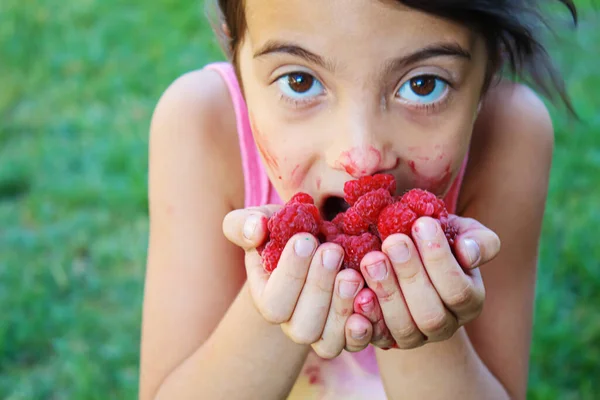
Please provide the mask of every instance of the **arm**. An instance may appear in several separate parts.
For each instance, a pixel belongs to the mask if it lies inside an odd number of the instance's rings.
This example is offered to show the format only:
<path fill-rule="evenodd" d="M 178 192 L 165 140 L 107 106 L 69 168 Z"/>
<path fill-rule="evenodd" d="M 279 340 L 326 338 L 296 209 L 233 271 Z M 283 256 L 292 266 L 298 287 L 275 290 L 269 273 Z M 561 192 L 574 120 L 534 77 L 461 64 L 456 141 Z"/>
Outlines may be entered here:
<path fill-rule="evenodd" d="M 149 193 L 150 207 L 150 234 L 143 311 L 141 356 L 140 398 L 145 400 L 155 398 L 174 399 L 197 398 L 281 398 L 289 391 L 298 374 L 307 351 L 307 346 L 300 346 L 287 339 L 278 326 L 267 323 L 254 308 L 245 285 L 244 252 L 221 235 L 223 219 L 230 210 L 242 207 L 243 189 L 240 160 L 231 149 L 238 147 L 232 108 L 222 82 L 214 72 L 201 71 L 189 74 L 176 81 L 163 95 L 154 114 L 151 128 Z"/>
<path fill-rule="evenodd" d="M 495 259 L 480 268 L 486 288 L 486 299 L 482 313 L 476 320 L 461 329 L 449 340 L 406 351 L 401 350 L 378 353 L 383 379 L 390 398 L 421 398 L 524 399 L 526 395 L 538 244 L 544 210 L 553 146 L 553 132 L 549 116 L 543 103 L 527 88 L 516 86 L 514 93 L 505 85 L 491 94 L 474 130 L 472 155 L 459 203 L 462 207 L 458 215 L 474 218 L 498 234 L 502 242 L 502 249 Z"/>

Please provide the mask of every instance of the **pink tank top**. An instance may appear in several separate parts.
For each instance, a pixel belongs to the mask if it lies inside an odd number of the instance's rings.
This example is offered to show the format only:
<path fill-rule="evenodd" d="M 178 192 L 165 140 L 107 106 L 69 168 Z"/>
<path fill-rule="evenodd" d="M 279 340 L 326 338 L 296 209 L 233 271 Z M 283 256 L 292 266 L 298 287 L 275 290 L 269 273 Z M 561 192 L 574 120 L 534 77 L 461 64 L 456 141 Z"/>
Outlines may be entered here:
<path fill-rule="evenodd" d="M 313 352 L 309 354 L 304 367 L 288 399 L 316 400 L 335 399 L 378 400 L 387 398 L 379 374 L 374 348 L 370 345 L 365 350 L 355 353 L 343 351 L 341 355 L 332 360 L 323 360 Z M 247 109 L 233 66 L 225 61 L 209 64 L 204 68 L 218 72 L 226 84 L 232 100 L 235 111 L 245 186 L 245 207 L 283 203 L 269 179 L 256 146 L 249 121 Z M 444 200 L 450 213 L 455 213 L 457 201 L 468 158 L 468 153 L 458 175 Z"/>

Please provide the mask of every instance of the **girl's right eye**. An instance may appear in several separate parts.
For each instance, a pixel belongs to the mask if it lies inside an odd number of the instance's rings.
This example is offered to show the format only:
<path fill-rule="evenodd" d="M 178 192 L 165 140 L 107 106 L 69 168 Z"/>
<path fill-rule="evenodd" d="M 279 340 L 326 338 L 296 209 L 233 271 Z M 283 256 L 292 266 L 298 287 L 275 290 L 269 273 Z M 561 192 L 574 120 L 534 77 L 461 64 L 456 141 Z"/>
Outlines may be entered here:
<path fill-rule="evenodd" d="M 323 85 L 319 82 L 320 81 L 308 73 L 300 72 L 294 72 L 281 76 L 277 81 L 279 88 L 285 96 L 293 100 L 304 100 L 321 95 L 324 91 Z"/>

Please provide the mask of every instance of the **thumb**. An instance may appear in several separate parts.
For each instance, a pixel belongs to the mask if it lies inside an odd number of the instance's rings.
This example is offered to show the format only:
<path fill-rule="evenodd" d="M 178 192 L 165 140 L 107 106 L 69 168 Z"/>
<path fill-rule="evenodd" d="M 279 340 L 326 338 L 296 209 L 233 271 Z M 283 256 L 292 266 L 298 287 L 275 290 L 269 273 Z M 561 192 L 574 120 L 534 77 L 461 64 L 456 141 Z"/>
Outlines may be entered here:
<path fill-rule="evenodd" d="M 255 248 L 263 244 L 267 237 L 268 231 L 267 224 L 268 220 L 276 211 L 281 206 L 271 206 L 267 206 L 234 210 L 227 214 L 223 220 L 222 229 L 225 236 L 229 241 L 245 250 Z"/>

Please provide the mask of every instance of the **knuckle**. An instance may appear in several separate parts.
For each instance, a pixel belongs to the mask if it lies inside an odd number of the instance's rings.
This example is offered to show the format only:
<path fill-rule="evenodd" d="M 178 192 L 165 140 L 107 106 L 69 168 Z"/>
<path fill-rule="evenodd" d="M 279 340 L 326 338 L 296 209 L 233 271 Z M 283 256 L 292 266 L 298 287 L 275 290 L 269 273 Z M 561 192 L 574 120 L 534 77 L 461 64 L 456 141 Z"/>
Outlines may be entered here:
<path fill-rule="evenodd" d="M 288 268 L 284 267 L 285 269 L 285 279 L 288 284 L 299 285 L 303 285 L 305 281 L 306 277 L 306 268 L 292 268 L 296 266 L 287 266 Z"/>
<path fill-rule="evenodd" d="M 473 305 L 473 303 L 478 303 L 473 286 L 471 283 L 465 283 L 464 285 L 460 286 L 458 290 L 457 290 L 448 297 L 446 301 L 449 307 L 454 308 L 461 309 L 466 308 Z"/>
<path fill-rule="evenodd" d="M 319 340 L 320 336 L 319 332 L 310 332 L 309 330 L 305 330 L 299 329 L 295 327 L 291 327 L 287 332 L 287 336 L 294 342 L 298 344 L 305 345 L 312 344 Z"/>
<path fill-rule="evenodd" d="M 442 312 L 435 312 L 428 318 L 419 323 L 418 324 L 421 330 L 428 335 L 438 336 L 442 335 L 449 330 L 449 322 L 448 318 L 446 314 Z"/>
<path fill-rule="evenodd" d="M 310 287 L 319 295 L 324 295 L 328 297 L 332 296 L 334 284 L 333 280 L 329 279 L 322 279 L 322 277 L 314 277 L 312 278 L 307 278 L 306 285 Z"/>
<path fill-rule="evenodd" d="M 420 333 L 415 326 L 411 323 L 404 326 L 391 330 L 392 335 L 396 341 L 403 341 L 403 342 L 411 340 L 415 337 L 420 336 Z"/>
<path fill-rule="evenodd" d="M 289 318 L 289 316 L 284 314 L 281 310 L 276 310 L 271 307 L 267 307 L 261 306 L 263 307 L 259 307 L 261 314 L 266 321 L 272 324 L 280 324 L 286 322 Z"/>
<path fill-rule="evenodd" d="M 399 290 L 394 290 L 380 289 L 382 290 L 377 293 L 378 300 L 380 304 L 383 303 L 388 303 L 393 301 L 397 299 L 399 294 Z"/>
<path fill-rule="evenodd" d="M 431 246 L 428 246 L 423 253 L 424 264 L 430 267 L 434 267 L 440 265 L 442 265 L 448 261 L 448 253 L 446 247 L 444 246 L 436 240 L 431 243 Z"/>
<path fill-rule="evenodd" d="M 425 342 L 424 338 L 420 335 L 415 335 L 415 336 L 408 338 L 407 338 L 400 340 L 396 340 L 396 343 L 399 349 L 414 349 L 422 346 Z"/>
<path fill-rule="evenodd" d="M 404 265 L 395 267 L 395 271 L 398 278 L 404 282 L 410 284 L 416 282 L 419 275 L 420 269 L 415 265 L 410 262 Z"/>
<path fill-rule="evenodd" d="M 336 316 L 336 322 L 340 324 L 342 324 L 346 319 L 348 317 L 353 314 L 353 307 L 351 306 L 345 306 L 344 304 L 340 304 L 335 308 Z"/>
<path fill-rule="evenodd" d="M 312 346 L 316 354 L 320 357 L 324 359 L 333 359 L 337 357 L 341 352 L 344 349 L 336 349 L 329 346 L 324 345 L 324 341 L 322 340 L 316 344 Z"/>

